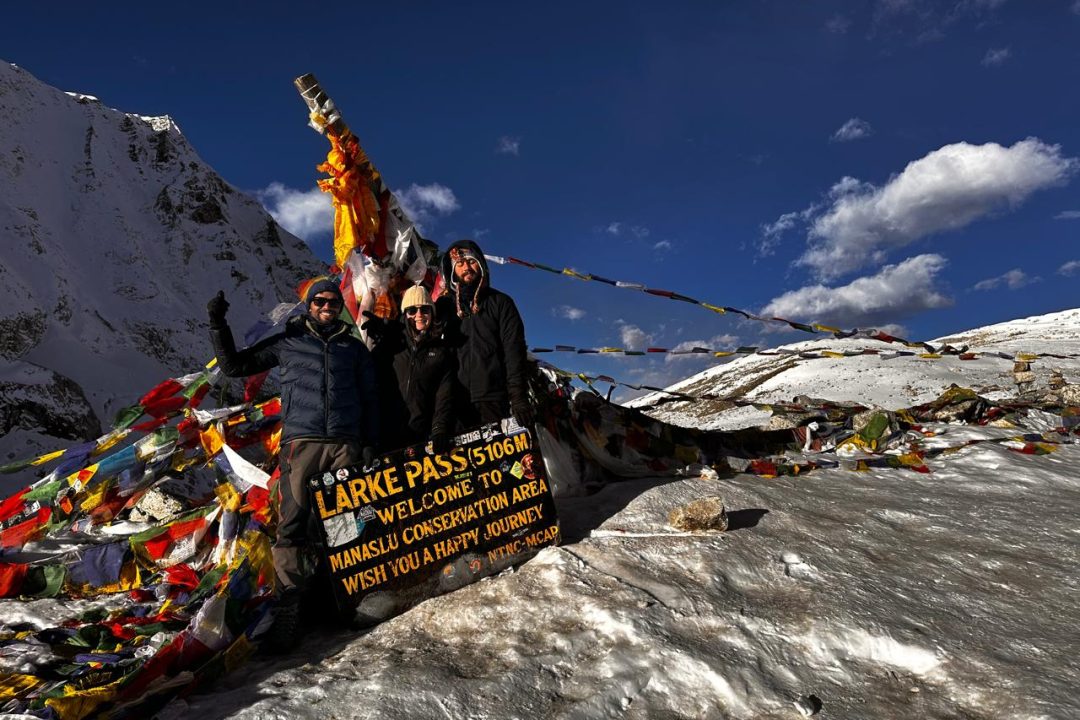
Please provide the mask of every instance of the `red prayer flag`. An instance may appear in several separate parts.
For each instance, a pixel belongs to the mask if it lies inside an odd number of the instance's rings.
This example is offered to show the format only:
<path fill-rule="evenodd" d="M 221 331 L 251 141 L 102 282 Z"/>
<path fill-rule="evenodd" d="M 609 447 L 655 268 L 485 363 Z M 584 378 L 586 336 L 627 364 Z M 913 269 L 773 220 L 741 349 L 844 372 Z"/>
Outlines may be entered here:
<path fill-rule="evenodd" d="M 258 394 L 270 372 L 266 371 L 249 377 L 245 379 L 244 388 L 244 402 L 252 402 Z"/>
<path fill-rule="evenodd" d="M 0 546 L 5 548 L 12 547 L 20 547 L 36 537 L 42 531 L 52 511 L 50 507 L 41 507 L 34 517 L 0 531 Z"/>
<path fill-rule="evenodd" d="M 180 522 L 167 526 L 162 533 L 144 542 L 145 550 L 156 560 L 162 558 L 175 540 L 191 534 L 206 524 L 205 517 L 199 517 L 188 521 Z"/>
<path fill-rule="evenodd" d="M 144 405 L 144 413 L 155 418 L 160 418 L 173 413 L 184 407 L 188 402 L 187 398 L 180 396 L 160 398 L 153 403 Z"/>
<path fill-rule="evenodd" d="M 21 511 L 24 505 L 23 496 L 30 488 L 23 488 L 23 489 L 7 498 L 0 504 L 0 522 L 4 521 Z"/>
<path fill-rule="evenodd" d="M 161 400 L 173 396 L 184 388 L 176 379 L 168 379 L 146 393 L 138 402 L 139 405 L 149 405 Z"/>
<path fill-rule="evenodd" d="M 0 563 L 0 597 L 14 597 L 19 595 L 21 589 L 28 569 L 28 565 L 21 563 Z"/>

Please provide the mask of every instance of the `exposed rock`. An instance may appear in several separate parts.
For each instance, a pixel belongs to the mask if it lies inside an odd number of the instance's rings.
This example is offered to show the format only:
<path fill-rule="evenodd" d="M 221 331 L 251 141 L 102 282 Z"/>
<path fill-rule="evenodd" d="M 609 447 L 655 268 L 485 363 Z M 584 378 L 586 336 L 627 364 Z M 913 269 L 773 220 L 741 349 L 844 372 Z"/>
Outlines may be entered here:
<path fill-rule="evenodd" d="M 100 436 L 102 432 L 101 425 L 80 386 L 69 378 L 47 369 L 29 363 L 20 362 L 14 368 L 18 379 L 7 379 L 0 382 L 0 437 L 17 428 L 33 430 L 65 440 L 85 440 Z"/>
<path fill-rule="evenodd" d="M 17 359 L 35 347 L 39 343 L 47 328 L 46 315 L 42 310 L 19 312 L 9 316 L 0 318 L 0 357 L 10 360 Z"/>
<path fill-rule="evenodd" d="M 693 501 L 670 512 L 668 518 L 669 524 L 674 528 L 685 531 L 725 531 L 728 526 L 728 520 L 722 499 L 717 496 L 710 496 Z"/>
<path fill-rule="evenodd" d="M 179 515 L 184 511 L 185 505 L 179 500 L 165 493 L 157 488 L 152 488 L 143 495 L 132 509 L 129 519 L 135 522 L 151 522 L 160 523 L 165 522 Z"/>

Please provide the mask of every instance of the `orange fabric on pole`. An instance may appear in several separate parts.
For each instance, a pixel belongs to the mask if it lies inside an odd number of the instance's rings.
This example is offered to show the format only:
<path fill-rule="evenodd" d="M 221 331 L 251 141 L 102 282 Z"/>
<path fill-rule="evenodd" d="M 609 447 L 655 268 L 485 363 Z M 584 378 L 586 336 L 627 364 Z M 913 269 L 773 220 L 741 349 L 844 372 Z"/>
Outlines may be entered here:
<path fill-rule="evenodd" d="M 331 177 L 318 181 L 319 188 L 331 195 L 335 211 L 334 236 L 334 255 L 336 266 L 343 268 L 351 252 L 358 250 L 369 256 L 381 259 L 386 253 L 385 242 L 378 243 L 380 223 L 379 205 L 374 188 L 378 187 L 378 174 L 372 167 L 355 136 L 349 133 L 339 138 L 328 133 L 331 145 L 326 161 L 317 168 Z"/>

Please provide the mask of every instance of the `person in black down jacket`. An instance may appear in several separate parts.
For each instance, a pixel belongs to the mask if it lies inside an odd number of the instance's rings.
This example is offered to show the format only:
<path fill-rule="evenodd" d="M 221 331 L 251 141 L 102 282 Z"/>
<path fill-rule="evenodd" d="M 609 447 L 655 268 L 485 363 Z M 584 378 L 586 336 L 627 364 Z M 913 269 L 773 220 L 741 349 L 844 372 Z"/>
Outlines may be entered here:
<path fill-rule="evenodd" d="M 507 295 L 491 287 L 487 263 L 480 248 L 472 240 L 461 240 L 451 244 L 442 260 L 442 275 L 449 292 L 440 298 L 436 305 L 437 316 L 446 320 L 448 341 L 457 353 L 459 390 L 456 412 L 460 431 L 496 421 L 511 413 L 522 425 L 531 425 L 535 419 L 527 388 L 527 353 L 522 319 L 513 300 Z"/>
<path fill-rule="evenodd" d="M 453 418 L 454 356 L 444 342 L 442 326 L 434 317 L 434 306 L 427 288 L 419 285 L 409 288 L 403 295 L 401 306 L 401 322 L 383 321 L 369 312 L 363 327 L 375 341 L 373 352 L 379 394 L 383 447 L 388 450 L 425 443 L 430 439 L 435 453 L 444 452 L 449 449 Z"/>
<path fill-rule="evenodd" d="M 309 286 L 304 298 L 308 313 L 289 319 L 283 331 L 270 336 L 245 349 L 237 350 L 226 317 L 228 303 L 221 291 L 208 304 L 212 342 L 221 372 L 230 377 L 242 377 L 279 367 L 283 426 L 279 463 L 277 533 L 272 553 L 277 577 L 278 602 L 268 640 L 273 649 L 285 649 L 297 641 L 300 595 L 307 583 L 306 559 L 300 557 L 310 545 L 309 524 L 312 516 L 304 481 L 313 474 L 352 464 L 371 465 L 377 440 L 377 419 L 373 367 L 368 349 L 339 317 L 344 302 L 337 284 L 328 278 L 319 278 Z"/>

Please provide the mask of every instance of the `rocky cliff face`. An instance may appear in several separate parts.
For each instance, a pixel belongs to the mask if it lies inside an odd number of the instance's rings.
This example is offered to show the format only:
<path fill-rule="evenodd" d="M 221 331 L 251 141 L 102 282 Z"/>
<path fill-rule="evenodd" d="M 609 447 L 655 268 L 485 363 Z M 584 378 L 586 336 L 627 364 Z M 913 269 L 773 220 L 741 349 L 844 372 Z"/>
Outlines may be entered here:
<path fill-rule="evenodd" d="M 0 334 L 0 463 L 98 434 L 118 408 L 134 402 L 142 392 L 164 378 L 199 369 L 212 355 L 206 334 L 205 303 L 220 288 L 233 304 L 230 316 L 238 336 L 279 302 L 293 300 L 295 285 L 325 268 L 302 241 L 281 229 L 256 201 L 233 188 L 204 163 L 169 117 L 143 117 L 107 108 L 94 98 L 52 89 L 16 66 L 0 63 Z"/>

